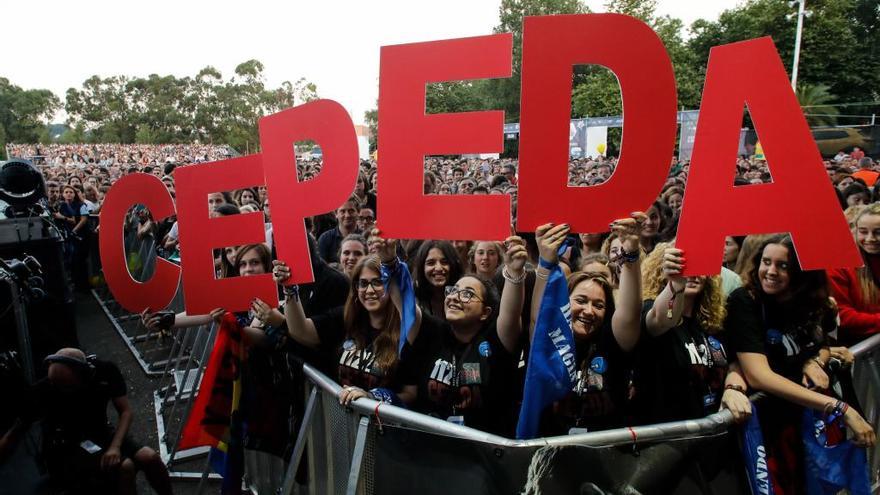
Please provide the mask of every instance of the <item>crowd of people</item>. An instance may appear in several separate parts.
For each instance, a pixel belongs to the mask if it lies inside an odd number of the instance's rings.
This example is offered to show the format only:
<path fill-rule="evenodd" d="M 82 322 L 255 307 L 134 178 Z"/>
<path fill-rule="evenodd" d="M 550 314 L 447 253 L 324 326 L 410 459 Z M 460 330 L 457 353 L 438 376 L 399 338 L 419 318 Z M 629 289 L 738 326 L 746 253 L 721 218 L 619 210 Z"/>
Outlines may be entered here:
<path fill-rule="evenodd" d="M 674 245 L 689 163 L 674 161 L 659 198 L 645 211 L 614 221 L 609 232 L 574 234 L 568 225 L 549 223 L 503 240 L 398 240 L 385 238 L 376 227 L 376 162 L 362 161 L 354 195 L 334 212 L 307 219 L 315 282 L 304 286 L 289 285 L 290 268 L 273 257 L 272 215 L 265 187 L 213 193 L 208 198 L 212 216 L 263 212 L 267 242 L 216 250 L 215 257 L 218 278 L 272 273 L 282 295 L 280 306 L 256 299 L 250 311 L 237 314 L 246 347 L 252 386 L 268 389 L 267 399 L 286 411 L 288 420 L 269 419 L 277 428 L 267 432 L 266 450 L 281 453 L 293 436 L 301 374 L 290 358 L 307 361 L 342 384 L 341 404 L 368 397 L 467 426 L 511 437 L 517 429 L 530 351 L 549 281 L 560 273 L 566 277 L 574 360 L 573 387 L 541 414 L 536 433 L 545 436 L 696 418 L 727 408 L 739 423 L 751 416 L 750 392 L 766 392 L 759 417 L 775 493 L 805 493 L 801 419 L 805 410 L 814 410 L 832 424 L 842 423 L 859 446 L 873 446 L 876 436 L 846 385 L 853 357 L 846 347 L 880 331 L 880 196 L 877 183 L 880 168 L 869 157 L 839 157 L 824 163 L 866 265 L 855 270 L 805 271 L 800 268 L 790 237 L 783 234 L 726 238 L 723 272 L 713 277 L 683 277 L 687 254 Z M 99 211 L 104 191 L 121 175 L 137 172 L 157 174 L 174 195 L 174 163 L 114 162 L 97 146 L 87 165 L 48 160 L 39 167 L 47 179 L 49 205 L 57 221 L 75 237 L 88 227 L 87 215 Z M 427 158 L 423 191 L 428 194 L 509 194 L 512 199 L 512 226 L 516 220 L 517 162 L 512 159 Z M 144 209 L 134 210 L 139 237 L 154 238 L 160 255 L 173 260 L 179 247 L 175 218 L 156 220 Z M 569 162 L 569 185 L 588 186 L 608 180 L 616 166 L 615 158 L 596 157 Z M 172 329 L 218 321 L 226 313 L 219 307 L 207 315 L 143 313 L 142 323 L 152 329 Z M 742 156 L 736 162 L 738 186 L 772 180 L 765 161 Z M 320 173 L 320 161 L 298 163 L 303 180 Z M 75 275 L 82 254 L 74 244 L 69 261 Z M 269 406 L 245 411 L 256 425 Z"/>
<path fill-rule="evenodd" d="M 96 165 L 104 167 L 137 165 L 142 166 L 163 166 L 167 163 L 176 163 L 180 164 L 199 163 L 220 160 L 236 154 L 233 150 L 225 145 L 173 144 L 156 145 L 150 144 L 9 144 L 6 149 L 8 158 L 22 158 L 52 165 Z"/>

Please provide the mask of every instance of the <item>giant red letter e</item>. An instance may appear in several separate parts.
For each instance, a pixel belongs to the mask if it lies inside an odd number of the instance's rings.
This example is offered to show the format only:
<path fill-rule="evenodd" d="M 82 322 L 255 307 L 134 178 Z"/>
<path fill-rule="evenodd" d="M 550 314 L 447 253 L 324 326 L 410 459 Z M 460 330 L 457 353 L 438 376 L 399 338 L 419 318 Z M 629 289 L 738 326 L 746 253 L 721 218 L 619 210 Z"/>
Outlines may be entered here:
<path fill-rule="evenodd" d="M 765 37 L 711 48 L 692 159 L 678 232 L 677 246 L 684 251 L 688 261 L 685 272 L 689 276 L 717 274 L 720 270 L 725 236 L 761 233 L 790 232 L 803 270 L 860 266 L 862 262 L 817 148 L 771 39 Z M 773 179 L 772 183 L 734 187 L 737 154 L 744 102 L 748 108 L 762 144 Z"/>
<path fill-rule="evenodd" d="M 423 195 L 424 159 L 426 155 L 496 152 L 503 150 L 503 112 L 497 111 L 426 115 L 426 83 L 511 76 L 512 39 L 510 33 L 487 36 L 382 47 L 380 60 L 379 141 L 377 192 L 378 225 L 385 236 L 395 238 L 432 239 L 502 239 L 510 234 L 510 197 L 505 195 L 475 196 L 428 196 Z"/>
<path fill-rule="evenodd" d="M 270 274 L 216 279 L 212 250 L 266 242 L 262 213 L 258 212 L 209 218 L 208 193 L 230 191 L 262 183 L 263 177 L 262 163 L 259 154 L 242 157 L 204 164 L 181 167 L 175 170 L 177 189 L 178 216 L 181 262 L 185 268 L 183 274 L 186 312 L 190 314 L 205 314 L 215 308 L 221 308 L 231 312 L 248 310 L 254 298 L 259 298 L 271 305 L 275 305 L 278 301 L 277 288 Z"/>

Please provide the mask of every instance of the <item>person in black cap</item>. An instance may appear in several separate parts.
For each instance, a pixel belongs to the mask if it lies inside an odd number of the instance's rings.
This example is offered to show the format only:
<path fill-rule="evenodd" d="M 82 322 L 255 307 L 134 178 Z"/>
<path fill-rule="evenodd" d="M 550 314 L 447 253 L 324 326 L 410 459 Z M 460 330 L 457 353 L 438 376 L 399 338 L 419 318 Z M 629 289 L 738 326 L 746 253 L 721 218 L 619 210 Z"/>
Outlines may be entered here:
<path fill-rule="evenodd" d="M 115 483 L 117 493 L 136 493 L 135 477 L 138 470 L 143 470 L 149 483 L 158 494 L 172 494 L 169 473 L 156 451 L 135 441 L 127 434 L 132 421 L 133 413 L 126 394 L 126 384 L 118 367 L 113 363 L 86 356 L 80 349 L 64 348 L 44 359 L 48 366 L 47 377 L 33 385 L 29 410 L 13 429 L 26 432 L 28 423 L 41 418 L 44 432 L 43 452 L 52 484 L 70 493 L 94 493 L 94 481 L 108 487 Z M 111 400 L 119 417 L 114 428 L 107 419 L 106 408 Z M 11 430 L 3 438 L 2 442 L 13 443 L 18 434 Z"/>

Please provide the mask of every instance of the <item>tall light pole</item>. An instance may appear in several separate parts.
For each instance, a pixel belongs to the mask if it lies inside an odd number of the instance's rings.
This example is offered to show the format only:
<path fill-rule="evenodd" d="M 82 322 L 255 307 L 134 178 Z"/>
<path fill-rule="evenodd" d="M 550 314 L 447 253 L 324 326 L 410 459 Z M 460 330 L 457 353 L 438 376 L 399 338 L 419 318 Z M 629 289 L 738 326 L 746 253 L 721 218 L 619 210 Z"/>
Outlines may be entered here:
<path fill-rule="evenodd" d="M 797 26 L 796 31 L 796 36 L 791 81 L 792 88 L 796 91 L 796 87 L 798 74 L 798 69 L 800 48 L 801 44 L 803 23 L 805 6 L 805 0 L 797 0 L 799 5 Z"/>

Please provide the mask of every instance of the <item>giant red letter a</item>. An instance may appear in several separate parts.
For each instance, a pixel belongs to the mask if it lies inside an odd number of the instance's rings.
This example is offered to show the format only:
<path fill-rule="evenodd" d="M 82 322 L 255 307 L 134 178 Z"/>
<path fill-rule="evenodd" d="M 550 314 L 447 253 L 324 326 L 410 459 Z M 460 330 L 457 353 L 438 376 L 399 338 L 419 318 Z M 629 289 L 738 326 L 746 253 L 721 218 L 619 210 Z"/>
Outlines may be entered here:
<path fill-rule="evenodd" d="M 782 63 L 770 38 L 758 39 L 716 47 L 711 50 L 692 160 L 676 244 L 685 251 L 687 259 L 686 275 L 717 274 L 720 269 L 724 236 L 760 233 L 791 232 L 801 267 L 806 270 L 825 268 L 861 266 L 862 262 L 806 122 L 790 86 Z M 773 179 L 772 183 L 734 187 L 735 167 L 742 118 L 743 102 L 747 105 L 764 149 Z"/>

